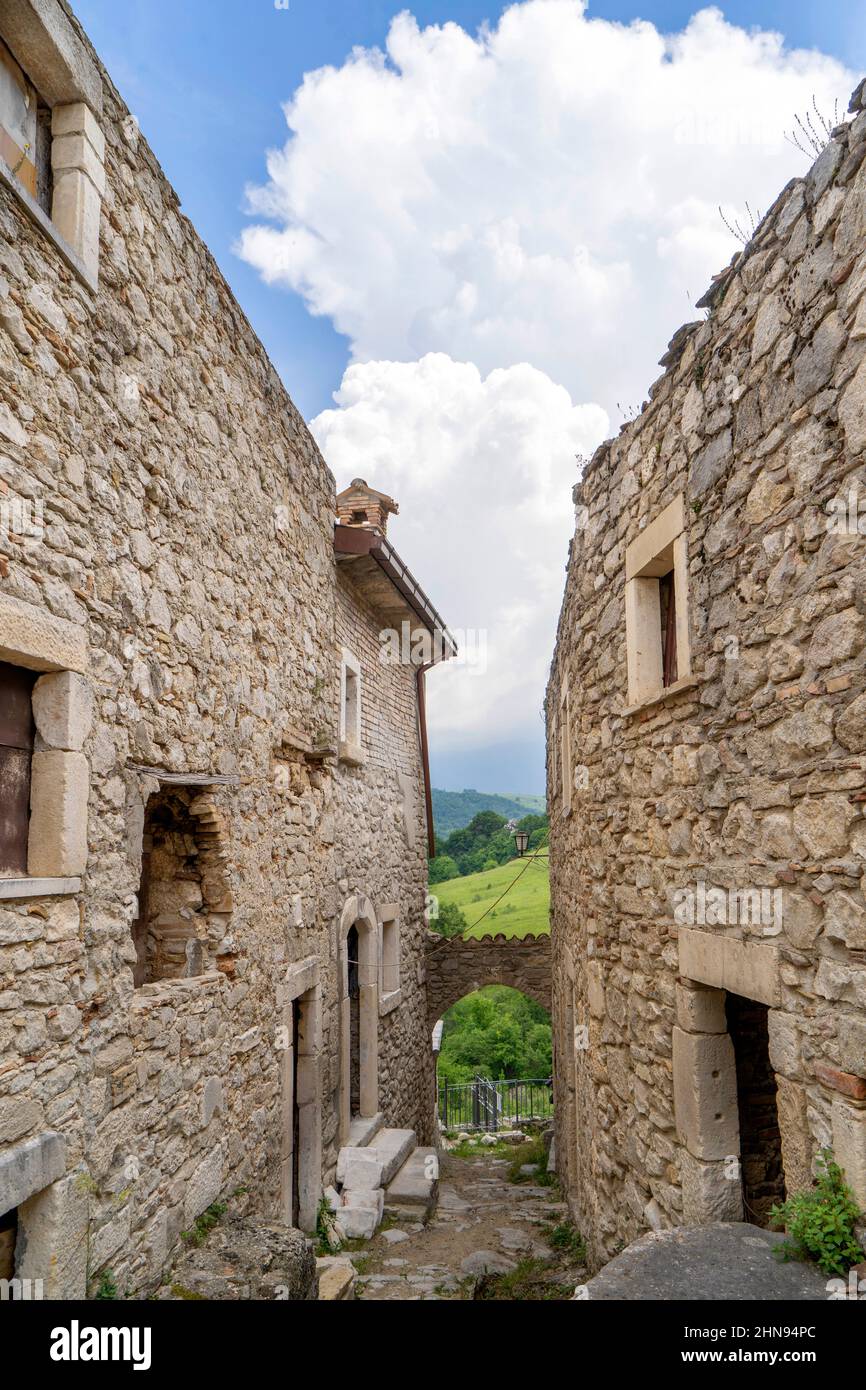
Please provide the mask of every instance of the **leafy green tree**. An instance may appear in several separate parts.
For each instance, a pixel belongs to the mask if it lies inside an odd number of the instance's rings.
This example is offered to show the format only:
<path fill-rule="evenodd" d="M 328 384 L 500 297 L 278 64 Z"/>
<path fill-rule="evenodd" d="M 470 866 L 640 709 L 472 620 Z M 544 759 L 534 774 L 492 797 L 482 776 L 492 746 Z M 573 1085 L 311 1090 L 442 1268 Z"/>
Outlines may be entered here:
<path fill-rule="evenodd" d="M 460 934 L 468 928 L 469 924 L 464 914 L 456 904 L 439 902 L 438 907 L 438 914 L 430 917 L 430 928 L 441 935 L 449 938 Z"/>
<path fill-rule="evenodd" d="M 457 875 L 451 872 L 451 863 L 456 864 L 456 874 L 464 876 L 506 863 L 515 858 L 516 850 L 514 836 L 505 818 L 492 811 L 483 811 L 478 813 L 468 825 L 455 831 L 445 839 L 436 841 L 437 856 L 430 860 L 430 882 L 440 882 Z M 545 843 L 548 830 L 548 816 L 531 813 L 517 821 L 517 828 L 529 832 L 529 849 L 535 849 Z M 443 873 L 439 860 L 447 862 L 448 873 Z"/>
<path fill-rule="evenodd" d="M 468 1081 L 478 1074 L 494 1079 L 547 1078 L 551 1072 L 551 1033 L 549 1017 L 543 1008 L 519 992 L 504 986 L 492 986 L 465 997 L 447 1011 L 438 1068 L 440 1081 L 455 1084 Z"/>
<path fill-rule="evenodd" d="M 429 883 L 433 884 L 445 881 L 459 876 L 460 872 L 457 862 L 448 854 L 439 854 L 434 858 L 429 860 Z"/>

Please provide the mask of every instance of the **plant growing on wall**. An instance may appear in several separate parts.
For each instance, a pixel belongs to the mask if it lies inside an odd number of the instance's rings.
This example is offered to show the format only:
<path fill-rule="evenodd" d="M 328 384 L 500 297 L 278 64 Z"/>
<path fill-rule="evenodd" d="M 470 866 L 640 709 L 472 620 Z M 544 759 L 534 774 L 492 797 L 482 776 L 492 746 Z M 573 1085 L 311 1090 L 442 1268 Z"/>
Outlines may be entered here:
<path fill-rule="evenodd" d="M 860 1213 L 840 1167 L 834 1161 L 830 1150 L 824 1149 L 817 1160 L 817 1176 L 812 1190 L 795 1194 L 771 1209 L 770 1218 L 773 1225 L 785 1228 L 788 1239 L 780 1248 L 782 1259 L 812 1259 L 826 1275 L 844 1276 L 850 1267 L 863 1259 L 863 1253 L 853 1231 Z"/>

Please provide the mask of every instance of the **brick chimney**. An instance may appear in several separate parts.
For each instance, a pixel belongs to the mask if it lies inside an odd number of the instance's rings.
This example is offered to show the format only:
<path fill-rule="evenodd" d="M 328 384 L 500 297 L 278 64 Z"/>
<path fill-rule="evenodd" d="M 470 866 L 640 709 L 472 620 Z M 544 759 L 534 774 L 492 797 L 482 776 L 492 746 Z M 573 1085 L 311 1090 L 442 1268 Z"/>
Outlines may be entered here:
<path fill-rule="evenodd" d="M 390 513 L 398 514 L 399 509 L 398 504 L 390 497 L 373 489 L 362 479 L 356 478 L 336 498 L 338 523 L 342 525 L 374 530 L 384 536 L 387 529 L 387 518 Z"/>

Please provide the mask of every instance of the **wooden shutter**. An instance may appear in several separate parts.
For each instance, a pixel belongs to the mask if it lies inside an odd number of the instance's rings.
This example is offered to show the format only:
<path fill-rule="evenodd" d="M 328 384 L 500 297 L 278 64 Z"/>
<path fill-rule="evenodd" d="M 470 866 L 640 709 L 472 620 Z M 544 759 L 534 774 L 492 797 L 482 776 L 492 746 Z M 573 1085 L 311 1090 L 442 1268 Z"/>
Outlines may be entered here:
<path fill-rule="evenodd" d="M 0 874 L 26 874 L 30 807 L 30 775 L 34 736 L 34 725 L 32 711 L 32 688 L 36 678 L 35 673 L 0 662 Z"/>
<path fill-rule="evenodd" d="M 660 578 L 660 604 L 662 616 L 663 684 L 665 688 L 675 683 L 677 678 L 676 611 L 674 571 Z"/>

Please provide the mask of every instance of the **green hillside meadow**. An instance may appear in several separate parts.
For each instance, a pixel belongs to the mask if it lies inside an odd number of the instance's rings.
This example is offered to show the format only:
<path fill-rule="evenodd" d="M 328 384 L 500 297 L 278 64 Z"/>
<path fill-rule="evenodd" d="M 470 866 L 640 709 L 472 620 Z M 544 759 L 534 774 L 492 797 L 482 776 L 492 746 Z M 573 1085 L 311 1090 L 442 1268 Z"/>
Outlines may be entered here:
<path fill-rule="evenodd" d="M 549 931 L 549 889 L 548 860 L 544 858 L 531 861 L 515 859 L 493 869 L 435 884 L 431 890 L 442 903 L 454 903 L 461 909 L 470 925 L 468 936 L 494 935 L 500 933 L 509 936 L 538 935 Z M 471 926 L 520 874 L 519 880 L 502 901 L 474 930 Z"/>

